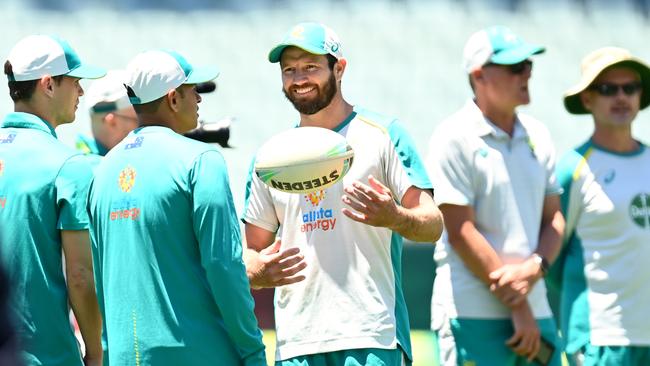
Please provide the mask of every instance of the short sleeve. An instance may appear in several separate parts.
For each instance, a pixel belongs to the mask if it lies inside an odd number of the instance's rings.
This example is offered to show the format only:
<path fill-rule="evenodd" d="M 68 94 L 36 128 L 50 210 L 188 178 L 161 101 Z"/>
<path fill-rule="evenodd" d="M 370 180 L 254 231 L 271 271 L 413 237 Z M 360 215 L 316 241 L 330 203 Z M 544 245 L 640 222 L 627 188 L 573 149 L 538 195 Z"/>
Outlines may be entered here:
<path fill-rule="evenodd" d="M 59 212 L 57 223 L 57 228 L 61 230 L 83 230 L 88 228 L 88 218 L 86 210 L 86 201 L 90 182 L 92 178 L 92 171 L 93 167 L 89 158 L 82 155 L 74 155 L 65 161 L 58 173 L 55 180 L 56 200 Z"/>
<path fill-rule="evenodd" d="M 437 205 L 446 204 L 450 204 L 462 206 L 473 206 L 475 198 L 475 193 L 472 175 L 473 169 L 471 161 L 462 148 L 470 149 L 461 139 L 448 135 L 443 131 L 437 130 L 433 135 L 430 141 L 426 161 L 427 169 L 431 178 L 436 184 L 435 196 Z"/>
<path fill-rule="evenodd" d="M 386 177 L 389 188 L 400 200 L 409 188 L 412 186 L 422 189 L 432 189 L 432 185 L 426 172 L 424 164 L 418 153 L 413 139 L 399 122 L 396 120 L 390 123 L 388 127 L 388 131 L 391 143 L 387 150 L 386 159 Z"/>
<path fill-rule="evenodd" d="M 263 229 L 272 232 L 277 232 L 280 224 L 276 214 L 270 190 L 257 176 L 254 171 L 255 160 L 253 160 L 250 165 L 246 186 L 244 210 L 242 218 L 243 223 L 250 223 Z"/>

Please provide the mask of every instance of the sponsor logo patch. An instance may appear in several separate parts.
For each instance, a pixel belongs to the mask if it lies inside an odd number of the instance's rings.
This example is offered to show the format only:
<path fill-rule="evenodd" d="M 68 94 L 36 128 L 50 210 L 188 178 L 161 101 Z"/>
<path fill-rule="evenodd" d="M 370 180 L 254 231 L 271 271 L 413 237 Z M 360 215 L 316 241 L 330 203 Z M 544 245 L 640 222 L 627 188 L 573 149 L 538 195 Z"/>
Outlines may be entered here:
<path fill-rule="evenodd" d="M 15 133 L 6 134 L 0 134 L 0 144 L 9 144 L 14 142 L 16 135 Z"/>
<path fill-rule="evenodd" d="M 303 223 L 301 226 L 301 232 L 310 232 L 316 230 L 328 231 L 334 229 L 336 224 L 336 219 L 333 215 L 333 209 L 320 207 L 321 202 L 325 199 L 326 192 L 320 189 L 319 191 L 315 191 L 308 194 L 304 195 L 305 200 L 310 203 L 312 207 L 317 208 L 303 213 L 302 218 Z"/>
<path fill-rule="evenodd" d="M 650 229 L 650 194 L 642 193 L 636 195 L 632 200 L 630 204 L 629 211 L 632 220 L 639 226 L 645 229 Z"/>

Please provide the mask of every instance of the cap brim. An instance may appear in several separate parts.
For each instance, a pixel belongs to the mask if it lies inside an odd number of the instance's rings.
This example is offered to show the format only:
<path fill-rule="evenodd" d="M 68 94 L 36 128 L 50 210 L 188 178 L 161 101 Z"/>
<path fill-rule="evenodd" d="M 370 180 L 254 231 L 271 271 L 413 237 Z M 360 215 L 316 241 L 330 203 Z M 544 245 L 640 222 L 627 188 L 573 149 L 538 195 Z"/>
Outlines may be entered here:
<path fill-rule="evenodd" d="M 650 67 L 639 59 L 633 58 L 624 60 L 614 61 L 604 65 L 598 72 L 583 76 L 579 83 L 565 92 L 564 99 L 564 105 L 566 110 L 572 114 L 588 114 L 590 113 L 584 106 L 580 97 L 580 94 L 591 85 L 598 76 L 606 69 L 613 66 L 619 66 L 628 67 L 639 73 L 642 85 L 642 93 L 640 103 L 640 110 L 646 108 L 650 103 Z"/>
<path fill-rule="evenodd" d="M 211 66 L 206 66 L 204 67 L 195 67 L 190 74 L 184 84 L 197 84 L 210 81 L 216 79 L 220 73 L 220 71 L 217 67 Z"/>
<path fill-rule="evenodd" d="M 492 63 L 502 65 L 510 65 L 519 63 L 531 57 L 531 56 L 545 52 L 545 47 L 541 46 L 534 45 L 528 44 L 523 44 L 516 48 L 500 52 L 492 56 L 489 61 Z"/>
<path fill-rule="evenodd" d="M 101 78 L 105 76 L 107 72 L 107 70 L 101 67 L 86 64 L 82 64 L 66 74 L 67 76 L 80 78 L 87 79 L 96 79 Z"/>
<path fill-rule="evenodd" d="M 272 63 L 276 63 L 280 61 L 281 55 L 285 48 L 290 47 L 297 47 L 302 49 L 312 54 L 320 55 L 324 55 L 328 53 L 328 52 L 319 47 L 307 44 L 302 44 L 295 42 L 297 43 L 283 43 L 278 45 L 271 50 L 268 56 L 268 60 Z"/>

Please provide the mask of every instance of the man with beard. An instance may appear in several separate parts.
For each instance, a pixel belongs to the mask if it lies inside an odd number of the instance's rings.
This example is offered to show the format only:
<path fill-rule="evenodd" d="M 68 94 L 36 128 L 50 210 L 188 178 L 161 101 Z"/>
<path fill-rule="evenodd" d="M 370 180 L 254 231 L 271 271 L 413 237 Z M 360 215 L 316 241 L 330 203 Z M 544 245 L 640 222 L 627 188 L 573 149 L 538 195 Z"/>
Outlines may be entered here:
<path fill-rule="evenodd" d="M 590 53 L 582 62 L 582 80 L 567 92 L 564 99 L 565 108 L 572 114 L 591 114 L 594 122 L 594 132 L 589 140 L 564 156 L 558 163 L 558 178 L 564 189 L 562 197 L 567 223 L 561 260 L 552 268 L 548 281 L 557 284 L 560 291 L 560 324 L 566 343 L 565 350 L 572 365 L 632 366 L 650 364 L 650 319 L 646 313 L 650 303 L 650 267 L 647 263 L 650 251 L 650 152 L 645 144 L 635 139 L 632 133 L 632 124 L 640 109 L 650 106 L 650 69 L 646 63 L 620 48 L 606 47 Z"/>
<path fill-rule="evenodd" d="M 544 47 L 528 44 L 506 27 L 494 26 L 477 32 L 470 37 L 464 48 L 464 64 L 474 96 L 462 109 L 438 126 L 431 139 L 427 163 L 433 180 L 438 184 L 438 200 L 445 219 L 445 233 L 435 252 L 437 267 L 432 303 L 432 327 L 437 333 L 442 365 L 520 365 L 536 356 L 545 339 L 545 356 L 550 354 L 557 341 L 555 324 L 546 297 L 544 282 L 539 280 L 559 250 L 564 221 L 560 211 L 559 189 L 554 172 L 554 148 L 547 129 L 539 122 L 516 111 L 516 106 L 529 104 L 528 84 L 532 68 L 531 56 L 544 52 Z M 561 365 L 559 352 L 555 352 L 548 365 Z"/>
<path fill-rule="evenodd" d="M 284 93 L 300 114 L 299 127 L 312 126 L 330 129 L 344 135 L 355 152 L 355 161 L 343 181 L 323 190 L 303 195 L 285 193 L 270 189 L 251 173 L 247 187 L 246 208 L 243 218 L 248 248 L 254 253 L 246 260 L 252 286 L 260 287 L 285 285 L 276 289 L 275 312 L 277 336 L 276 365 L 393 365 L 410 364 L 412 360 L 406 307 L 401 287 L 401 264 L 402 236 L 414 241 L 435 242 L 442 231 L 442 217 L 434 202 L 431 185 L 410 137 L 396 120 L 350 104 L 341 95 L 341 82 L 347 63 L 342 54 L 339 39 L 330 28 L 318 23 L 302 23 L 293 27 L 283 41 L 270 51 L 269 61 L 280 64 Z M 259 259 L 281 248 L 300 249 L 300 254 L 275 266 L 267 265 Z M 312 230 L 300 230 L 313 219 L 304 214 L 313 211 L 327 211 L 331 226 L 314 225 Z M 274 241 L 278 232 L 280 240 Z"/>

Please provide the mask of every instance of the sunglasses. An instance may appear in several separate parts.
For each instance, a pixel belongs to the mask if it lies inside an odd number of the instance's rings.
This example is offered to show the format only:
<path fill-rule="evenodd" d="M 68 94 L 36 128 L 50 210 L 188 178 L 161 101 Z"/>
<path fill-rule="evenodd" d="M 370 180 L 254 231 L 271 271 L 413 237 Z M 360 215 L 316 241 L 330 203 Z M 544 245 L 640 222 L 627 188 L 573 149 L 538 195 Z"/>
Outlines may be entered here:
<path fill-rule="evenodd" d="M 527 70 L 531 70 L 532 68 L 533 62 L 530 60 L 526 60 L 519 63 L 508 65 L 489 63 L 483 66 L 498 66 L 507 68 L 510 73 L 516 75 L 524 73 Z"/>
<path fill-rule="evenodd" d="M 642 84 L 639 82 L 632 82 L 624 84 L 606 83 L 599 83 L 590 85 L 589 89 L 595 91 L 602 96 L 613 96 L 618 95 L 620 89 L 625 95 L 630 96 L 634 95 L 642 89 Z"/>

